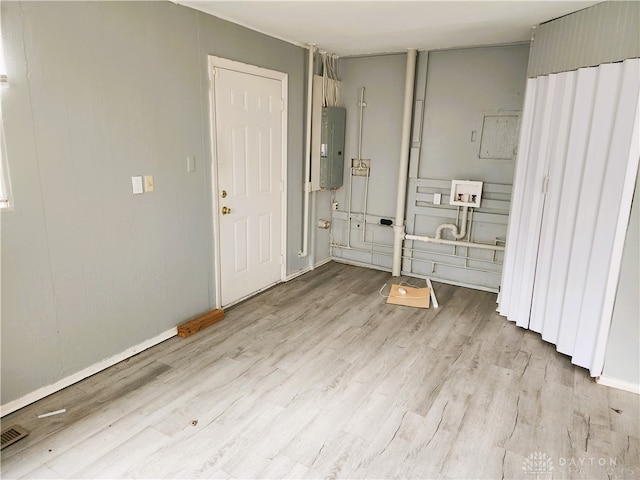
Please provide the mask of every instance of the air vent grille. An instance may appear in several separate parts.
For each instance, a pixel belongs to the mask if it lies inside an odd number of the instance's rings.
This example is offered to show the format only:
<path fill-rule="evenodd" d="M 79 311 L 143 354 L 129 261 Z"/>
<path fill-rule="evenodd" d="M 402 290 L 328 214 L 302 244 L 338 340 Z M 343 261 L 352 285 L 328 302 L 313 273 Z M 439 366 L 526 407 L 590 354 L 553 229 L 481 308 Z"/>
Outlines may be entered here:
<path fill-rule="evenodd" d="M 31 432 L 20 425 L 13 425 L 6 429 L 1 432 L 1 444 L 0 449 L 4 449 L 4 448 L 25 437 Z"/>

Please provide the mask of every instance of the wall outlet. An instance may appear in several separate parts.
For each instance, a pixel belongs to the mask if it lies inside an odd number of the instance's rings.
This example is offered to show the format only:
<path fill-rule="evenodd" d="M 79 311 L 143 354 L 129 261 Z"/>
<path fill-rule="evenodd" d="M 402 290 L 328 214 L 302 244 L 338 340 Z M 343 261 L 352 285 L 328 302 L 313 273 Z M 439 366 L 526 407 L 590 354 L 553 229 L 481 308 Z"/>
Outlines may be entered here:
<path fill-rule="evenodd" d="M 153 192 L 154 190 L 154 179 L 152 175 L 146 175 L 143 177 L 144 183 L 144 192 Z"/>
<path fill-rule="evenodd" d="M 132 178 L 131 176 L 132 186 L 132 191 L 134 195 L 144 193 L 143 184 L 143 180 L 142 176 L 133 176 Z"/>
<path fill-rule="evenodd" d="M 332 202 L 332 209 L 333 211 L 337 211 L 338 209 L 338 204 L 339 206 L 338 202 Z"/>
<path fill-rule="evenodd" d="M 188 173 L 195 172 L 196 168 L 195 161 L 195 157 L 193 156 L 187 156 L 187 171 Z"/>

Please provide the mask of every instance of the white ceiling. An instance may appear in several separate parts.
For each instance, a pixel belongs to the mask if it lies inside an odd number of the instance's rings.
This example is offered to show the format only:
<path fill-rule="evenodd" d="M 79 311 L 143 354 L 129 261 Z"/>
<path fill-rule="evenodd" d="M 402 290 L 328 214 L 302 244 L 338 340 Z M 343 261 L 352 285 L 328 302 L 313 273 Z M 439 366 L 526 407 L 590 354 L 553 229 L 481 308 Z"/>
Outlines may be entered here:
<path fill-rule="evenodd" d="M 257 1 L 171 0 L 298 45 L 314 44 L 322 51 L 348 56 L 404 51 L 408 48 L 431 50 L 469 46 L 511 43 L 530 40 L 533 26 L 598 3 L 598 1 L 480 1 L 275 1 L 265 0 Z"/>

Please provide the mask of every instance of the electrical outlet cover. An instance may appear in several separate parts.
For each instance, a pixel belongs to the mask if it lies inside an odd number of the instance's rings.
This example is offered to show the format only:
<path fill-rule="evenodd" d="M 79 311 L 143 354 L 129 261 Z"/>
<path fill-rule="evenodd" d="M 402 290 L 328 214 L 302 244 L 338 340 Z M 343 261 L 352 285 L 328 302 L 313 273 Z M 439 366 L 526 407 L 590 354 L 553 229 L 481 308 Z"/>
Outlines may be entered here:
<path fill-rule="evenodd" d="M 143 180 L 142 176 L 133 176 L 132 178 L 131 176 L 132 186 L 132 190 L 133 194 L 140 194 L 144 193 L 143 184 Z"/>
<path fill-rule="evenodd" d="M 154 180 L 153 175 L 145 175 L 144 178 L 144 192 L 153 192 L 154 190 Z"/>

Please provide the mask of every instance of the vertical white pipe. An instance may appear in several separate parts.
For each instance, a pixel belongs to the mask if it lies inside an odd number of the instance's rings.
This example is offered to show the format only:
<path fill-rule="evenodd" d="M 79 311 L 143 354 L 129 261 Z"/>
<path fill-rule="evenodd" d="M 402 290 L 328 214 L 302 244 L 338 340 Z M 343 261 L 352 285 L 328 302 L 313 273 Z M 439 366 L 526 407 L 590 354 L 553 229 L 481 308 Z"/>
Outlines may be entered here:
<path fill-rule="evenodd" d="M 315 45 L 308 45 L 308 52 L 307 91 L 306 120 L 305 155 L 304 190 L 303 219 L 303 244 L 302 249 L 298 254 L 299 257 L 306 257 L 308 253 L 309 233 L 309 208 L 310 186 L 311 154 L 311 133 L 313 82 L 313 68 Z"/>
<path fill-rule="evenodd" d="M 415 76 L 415 70 L 417 54 L 416 49 L 409 49 L 407 53 L 404 106 L 402 127 L 401 148 L 398 181 L 396 215 L 394 225 L 394 243 L 392 276 L 400 276 L 401 272 L 402 252 L 402 247 L 404 236 L 404 221 L 406 202 L 406 194 L 409 160 L 412 107 L 413 103 Z"/>
<path fill-rule="evenodd" d="M 317 192 L 313 191 L 311 194 L 310 210 L 311 212 L 310 217 L 312 220 L 312 225 L 309 227 L 312 233 L 310 240 L 310 244 L 308 258 L 308 262 L 310 270 L 315 270 L 316 255 L 316 251 L 317 233 L 314 227 L 316 225 L 317 217 Z"/>
<path fill-rule="evenodd" d="M 359 131 L 358 154 L 358 166 L 361 167 L 362 161 L 362 143 L 363 121 L 363 110 L 365 105 L 364 101 L 364 97 L 365 87 L 361 87 L 361 91 L 359 105 L 360 109 L 359 122 Z"/>

